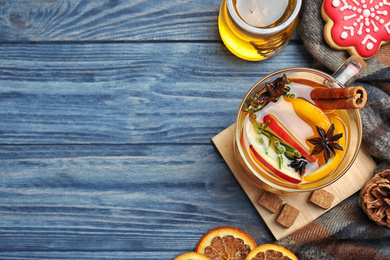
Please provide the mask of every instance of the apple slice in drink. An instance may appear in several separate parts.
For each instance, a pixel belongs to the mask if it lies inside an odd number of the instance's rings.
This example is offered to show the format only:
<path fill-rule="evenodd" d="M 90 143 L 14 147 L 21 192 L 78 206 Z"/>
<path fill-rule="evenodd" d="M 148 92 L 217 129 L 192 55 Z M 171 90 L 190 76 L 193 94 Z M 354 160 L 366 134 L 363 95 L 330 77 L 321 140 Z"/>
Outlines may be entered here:
<path fill-rule="evenodd" d="M 260 155 L 257 151 L 253 146 L 254 145 L 249 145 L 250 148 L 257 160 L 266 167 L 270 170 L 275 174 L 284 179 L 292 183 L 293 183 L 297 184 L 301 182 L 301 179 L 299 175 L 292 172 L 291 171 L 283 172 L 277 169 L 268 162 L 265 158 L 269 157 L 266 154 L 264 157 Z"/>
<path fill-rule="evenodd" d="M 264 115 L 263 121 L 266 125 L 268 122 L 268 127 L 277 135 L 283 140 L 295 149 L 299 151 L 306 159 L 308 161 L 312 163 L 314 163 L 317 159 L 312 156 L 311 156 L 309 152 L 287 131 L 273 115 L 269 114 L 265 116 Z"/>
<path fill-rule="evenodd" d="M 270 147 L 267 147 L 268 142 L 268 138 L 264 136 L 263 144 L 260 144 L 258 134 L 254 127 L 248 119 L 247 122 L 244 133 L 244 138 L 248 145 L 252 153 L 256 159 L 260 164 L 268 169 L 276 175 L 283 179 L 295 184 L 300 183 L 301 179 L 300 175 L 296 172 L 292 170 L 287 166 L 288 160 L 284 160 L 284 162 L 279 166 L 278 160 L 278 156 L 274 150 Z"/>

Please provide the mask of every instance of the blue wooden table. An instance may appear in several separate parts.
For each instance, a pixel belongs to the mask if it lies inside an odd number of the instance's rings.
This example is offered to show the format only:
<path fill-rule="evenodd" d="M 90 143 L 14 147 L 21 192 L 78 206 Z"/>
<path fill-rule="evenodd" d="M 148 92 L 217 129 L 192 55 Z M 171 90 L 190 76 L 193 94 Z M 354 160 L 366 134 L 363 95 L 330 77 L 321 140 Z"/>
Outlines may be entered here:
<path fill-rule="evenodd" d="M 0 259 L 172 259 L 180 254 L 194 250 L 197 242 L 206 231 L 218 226 L 228 225 L 240 228 L 252 235 L 258 244 L 275 241 L 273 237 L 210 139 L 234 123 L 238 106 L 246 91 L 261 77 L 278 69 L 295 66 L 312 67 L 312 58 L 297 35 L 279 55 L 262 62 L 248 62 L 235 57 L 224 46 L 219 36 L 217 24 L 220 0 L 140 0 L 136 1 L 114 0 L 0 0 Z"/>

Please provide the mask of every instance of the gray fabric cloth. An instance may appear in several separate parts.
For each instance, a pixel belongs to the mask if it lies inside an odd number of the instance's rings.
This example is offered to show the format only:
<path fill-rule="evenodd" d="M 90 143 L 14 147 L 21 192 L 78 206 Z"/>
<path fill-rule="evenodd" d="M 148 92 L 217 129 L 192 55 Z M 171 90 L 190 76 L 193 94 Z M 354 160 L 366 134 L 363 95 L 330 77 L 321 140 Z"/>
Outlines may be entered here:
<path fill-rule="evenodd" d="M 379 226 L 368 218 L 358 204 L 359 193 L 356 193 L 307 226 L 276 243 L 288 248 L 296 254 L 299 259 L 390 259 L 390 229 L 384 226 Z M 364 108 L 360 109 L 363 126 L 363 144 L 378 164 L 376 173 L 390 168 L 390 43 L 382 46 L 376 55 L 366 61 L 367 67 L 358 80 L 352 85 L 362 86 L 367 90 L 368 100 Z M 306 0 L 303 4 L 298 32 L 304 43 L 315 59 L 313 66 L 330 73 L 336 70 L 350 55 L 345 51 L 334 50 L 324 41 L 323 30 L 325 23 L 321 16 L 321 8 L 322 0 Z"/>
<path fill-rule="evenodd" d="M 315 58 L 332 71 L 335 71 L 350 55 L 345 51 L 334 50 L 325 42 L 323 30 L 325 23 L 321 16 L 321 10 L 322 0 L 304 0 L 301 12 L 301 19 L 298 27 L 298 31 L 305 45 Z M 368 66 L 362 74 L 362 80 L 369 81 L 390 81 L 390 44 L 382 45 L 382 46 L 376 55 L 366 61 Z"/>
<path fill-rule="evenodd" d="M 373 157 L 390 162 L 390 63 L 390 43 L 382 46 L 376 55 L 366 61 L 367 67 L 358 80 L 353 85 L 361 85 L 366 89 L 368 96 L 368 100 L 366 106 L 360 111 L 363 123 L 363 140 Z M 325 42 L 323 30 L 325 23 L 321 16 L 321 8 L 322 0 L 308 0 L 303 3 L 301 14 L 301 19 L 298 27 L 298 31 L 305 45 L 316 60 L 316 64 L 321 70 L 321 65 L 331 72 L 335 71 L 350 55 L 345 51 L 341 51 L 333 49 Z"/>

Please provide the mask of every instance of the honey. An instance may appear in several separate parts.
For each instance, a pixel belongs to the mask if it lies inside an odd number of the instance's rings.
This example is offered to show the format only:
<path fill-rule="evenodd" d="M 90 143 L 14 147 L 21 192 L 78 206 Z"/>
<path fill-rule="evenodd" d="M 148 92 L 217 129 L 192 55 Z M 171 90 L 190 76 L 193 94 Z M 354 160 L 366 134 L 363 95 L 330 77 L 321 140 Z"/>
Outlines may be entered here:
<path fill-rule="evenodd" d="M 280 52 L 292 37 L 296 28 L 298 21 L 297 17 L 302 0 L 223 0 L 221 5 L 218 23 L 220 35 L 226 47 L 234 54 L 243 59 L 254 61 L 264 60 Z"/>

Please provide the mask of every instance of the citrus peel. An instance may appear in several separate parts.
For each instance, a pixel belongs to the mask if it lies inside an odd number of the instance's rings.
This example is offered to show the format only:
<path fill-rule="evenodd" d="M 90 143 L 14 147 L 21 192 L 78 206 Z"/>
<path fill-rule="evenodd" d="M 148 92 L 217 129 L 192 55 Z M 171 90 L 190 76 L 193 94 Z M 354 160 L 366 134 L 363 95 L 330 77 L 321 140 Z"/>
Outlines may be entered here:
<path fill-rule="evenodd" d="M 173 260 L 210 260 L 210 258 L 202 254 L 195 252 L 187 252 L 189 253 L 185 253 L 181 255 L 180 255 Z"/>
<path fill-rule="evenodd" d="M 298 116 L 311 125 L 313 124 L 320 127 L 324 129 L 328 129 L 331 125 L 331 123 L 327 115 L 320 109 L 314 105 L 307 101 L 301 98 L 293 98 L 285 97 L 285 101 L 290 102 L 292 105 L 294 110 L 297 114 Z M 309 123 L 312 122 L 311 124 Z"/>

